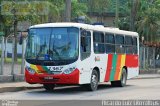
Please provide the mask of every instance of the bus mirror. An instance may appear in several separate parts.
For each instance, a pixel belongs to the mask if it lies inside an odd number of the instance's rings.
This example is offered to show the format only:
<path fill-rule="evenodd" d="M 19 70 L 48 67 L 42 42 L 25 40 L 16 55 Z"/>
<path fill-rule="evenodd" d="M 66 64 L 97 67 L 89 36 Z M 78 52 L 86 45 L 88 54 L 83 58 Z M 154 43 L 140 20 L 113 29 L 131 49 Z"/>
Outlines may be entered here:
<path fill-rule="evenodd" d="M 87 31 L 85 29 L 81 29 L 81 46 L 83 47 L 87 46 L 86 41 Z"/>
<path fill-rule="evenodd" d="M 85 29 L 81 29 L 81 36 L 87 36 L 87 31 Z"/>
<path fill-rule="evenodd" d="M 81 36 L 81 46 L 84 47 L 86 46 L 86 38 L 83 36 Z"/>

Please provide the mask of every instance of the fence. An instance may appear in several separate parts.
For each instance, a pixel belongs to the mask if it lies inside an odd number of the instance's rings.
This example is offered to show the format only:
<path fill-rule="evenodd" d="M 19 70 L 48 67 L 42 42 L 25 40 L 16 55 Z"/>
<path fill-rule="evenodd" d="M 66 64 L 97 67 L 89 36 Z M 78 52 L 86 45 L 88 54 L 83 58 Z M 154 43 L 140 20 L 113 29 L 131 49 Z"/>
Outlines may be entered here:
<path fill-rule="evenodd" d="M 22 45 L 17 44 L 17 55 L 18 53 L 17 58 L 18 56 L 17 61 L 16 63 L 14 60 L 14 58 L 12 54 L 13 54 L 14 46 L 14 37 L 7 38 L 1 37 L 0 38 L 0 58 L 1 56 L 0 61 L 0 75 L 3 76 L 11 75 L 12 76 L 22 74 L 24 74 L 24 50 L 25 40 L 24 40 Z"/>
<path fill-rule="evenodd" d="M 140 53 L 139 51 L 140 55 L 139 59 L 140 61 L 139 60 L 140 63 L 140 69 L 143 70 L 153 70 L 159 68 L 160 68 L 160 48 L 154 47 L 141 46 L 140 49 Z"/>

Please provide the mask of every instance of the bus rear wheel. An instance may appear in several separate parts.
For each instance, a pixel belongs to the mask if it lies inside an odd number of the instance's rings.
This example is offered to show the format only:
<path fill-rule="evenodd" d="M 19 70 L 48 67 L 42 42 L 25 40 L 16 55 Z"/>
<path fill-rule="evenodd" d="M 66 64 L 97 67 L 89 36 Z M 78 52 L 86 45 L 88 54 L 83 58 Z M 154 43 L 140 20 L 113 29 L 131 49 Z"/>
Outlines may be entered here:
<path fill-rule="evenodd" d="M 123 68 L 122 71 L 121 75 L 121 79 L 117 81 L 111 81 L 111 85 L 115 87 L 122 87 L 126 86 L 127 77 L 127 73 L 125 68 Z"/>
<path fill-rule="evenodd" d="M 96 70 L 93 70 L 92 72 L 90 84 L 87 84 L 83 86 L 89 90 L 89 91 L 93 91 L 97 90 L 98 86 L 98 80 L 99 82 L 98 78 L 98 74 Z"/>
<path fill-rule="evenodd" d="M 46 91 L 53 91 L 55 87 L 55 84 L 43 84 L 43 88 L 44 87 Z"/>

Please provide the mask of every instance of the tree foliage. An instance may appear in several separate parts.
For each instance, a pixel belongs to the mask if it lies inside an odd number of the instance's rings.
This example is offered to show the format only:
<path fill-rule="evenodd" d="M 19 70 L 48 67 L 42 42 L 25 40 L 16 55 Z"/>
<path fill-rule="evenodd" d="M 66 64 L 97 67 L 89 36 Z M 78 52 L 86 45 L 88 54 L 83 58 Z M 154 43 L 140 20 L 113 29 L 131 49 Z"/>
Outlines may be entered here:
<path fill-rule="evenodd" d="M 1 5 L 3 5 L 1 9 L 0 20 L 0 31 L 6 32 L 5 33 L 5 35 L 6 37 L 14 33 L 15 41 L 15 48 L 14 52 L 15 56 L 15 60 L 18 60 L 16 59 L 17 51 L 17 33 L 18 31 L 17 26 L 19 22 L 26 21 L 32 24 L 36 24 L 52 22 L 59 22 L 64 20 L 65 4 L 65 0 L 48 0 L 44 1 L 20 0 L 10 0 L 2 2 L 2 0 L 0 0 Z M 82 3 L 80 3 L 76 0 L 72 0 L 72 12 L 71 16 L 72 20 L 80 16 L 85 16 L 88 18 L 86 14 L 87 12 L 87 6 Z M 43 11 L 44 10 L 46 11 Z"/>
<path fill-rule="evenodd" d="M 143 35 L 145 39 L 145 41 L 155 41 L 160 39 L 156 39 L 157 34 L 158 36 L 158 31 L 160 30 L 160 26 L 159 22 L 160 16 L 160 1 L 158 0 L 134 0 L 135 4 L 133 5 L 132 6 L 132 2 L 128 1 L 128 7 L 127 7 L 129 11 L 125 13 L 129 16 L 124 17 L 119 20 L 119 25 L 120 29 L 128 30 L 132 30 L 131 26 L 132 27 L 135 27 L 135 29 L 134 31 L 138 32 L 140 36 L 140 39 Z M 133 9 L 134 11 L 131 10 Z M 135 19 L 132 18 L 134 17 Z"/>
<path fill-rule="evenodd" d="M 141 3 L 138 10 L 139 10 L 138 12 L 136 24 L 137 30 L 139 32 L 141 36 L 144 36 L 146 41 L 154 41 L 156 40 L 156 36 L 155 35 L 159 34 L 157 33 L 159 28 L 160 28 L 160 24 L 159 26 L 158 22 L 160 18 L 160 1 L 158 0 L 154 0 L 154 2 L 141 1 Z"/>

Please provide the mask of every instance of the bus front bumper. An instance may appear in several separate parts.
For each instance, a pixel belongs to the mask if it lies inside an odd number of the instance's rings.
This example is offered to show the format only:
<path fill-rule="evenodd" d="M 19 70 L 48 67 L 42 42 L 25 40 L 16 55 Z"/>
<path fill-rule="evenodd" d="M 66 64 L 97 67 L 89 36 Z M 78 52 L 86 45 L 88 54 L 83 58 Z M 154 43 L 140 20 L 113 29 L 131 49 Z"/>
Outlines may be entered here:
<path fill-rule="evenodd" d="M 26 82 L 30 83 L 31 84 L 38 84 L 36 83 L 43 84 L 47 83 L 56 84 L 79 84 L 79 70 L 77 69 L 75 69 L 72 73 L 68 74 L 62 74 L 64 73 L 60 74 L 54 74 L 56 75 L 50 74 L 45 74 L 47 73 L 41 74 L 37 74 L 39 73 L 32 74 L 27 71 L 29 70 L 25 70 L 25 78 Z"/>

